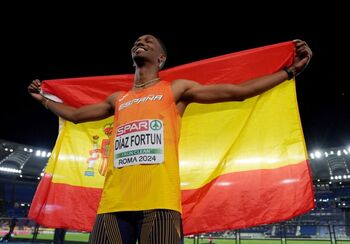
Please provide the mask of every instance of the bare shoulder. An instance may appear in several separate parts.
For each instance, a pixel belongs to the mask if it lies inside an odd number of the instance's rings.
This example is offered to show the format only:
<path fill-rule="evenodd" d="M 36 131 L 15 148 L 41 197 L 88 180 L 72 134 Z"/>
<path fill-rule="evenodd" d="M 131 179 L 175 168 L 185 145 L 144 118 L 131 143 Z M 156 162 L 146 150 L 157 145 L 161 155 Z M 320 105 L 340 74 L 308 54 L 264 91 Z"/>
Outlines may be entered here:
<path fill-rule="evenodd" d="M 199 85 L 199 83 L 195 81 L 187 79 L 176 79 L 172 81 L 172 87 L 176 87 L 180 88 L 182 87 L 186 88 L 190 88 L 194 86 Z"/>
<path fill-rule="evenodd" d="M 198 86 L 200 85 L 196 81 L 185 79 L 176 79 L 172 81 L 171 86 L 172 91 L 174 96 L 174 99 L 177 101 L 181 100 L 186 92 L 187 91 L 193 87 Z"/>
<path fill-rule="evenodd" d="M 122 92 L 120 91 L 116 91 L 118 92 L 115 92 L 110 95 L 106 98 L 105 102 L 110 104 L 113 108 L 119 96 Z"/>

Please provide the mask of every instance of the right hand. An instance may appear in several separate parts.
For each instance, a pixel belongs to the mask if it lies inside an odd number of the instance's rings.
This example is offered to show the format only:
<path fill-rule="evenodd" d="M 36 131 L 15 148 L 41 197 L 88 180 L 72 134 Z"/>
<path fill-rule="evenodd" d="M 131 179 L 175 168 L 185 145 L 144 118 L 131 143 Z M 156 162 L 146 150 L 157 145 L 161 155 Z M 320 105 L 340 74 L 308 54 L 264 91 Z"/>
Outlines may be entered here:
<path fill-rule="evenodd" d="M 41 85 L 41 84 L 40 80 L 36 79 L 34 80 L 33 80 L 31 84 L 28 87 L 28 91 L 33 98 L 40 102 L 42 102 L 44 98 L 40 93 Z"/>

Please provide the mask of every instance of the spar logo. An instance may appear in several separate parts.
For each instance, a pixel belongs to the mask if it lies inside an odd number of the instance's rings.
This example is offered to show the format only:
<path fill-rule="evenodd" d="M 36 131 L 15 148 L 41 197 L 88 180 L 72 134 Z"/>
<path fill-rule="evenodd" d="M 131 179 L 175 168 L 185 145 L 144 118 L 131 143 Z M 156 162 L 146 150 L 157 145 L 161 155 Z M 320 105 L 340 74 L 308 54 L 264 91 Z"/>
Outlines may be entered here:
<path fill-rule="evenodd" d="M 118 126 L 117 132 L 117 136 L 121 136 L 122 135 L 131 133 L 135 132 L 148 131 L 149 129 L 149 121 L 147 120 L 142 120 L 140 121 L 136 121 L 123 125 L 119 127 Z"/>
<path fill-rule="evenodd" d="M 162 123 L 158 120 L 153 120 L 150 124 L 150 128 L 153 130 L 157 131 L 161 129 L 162 129 Z"/>

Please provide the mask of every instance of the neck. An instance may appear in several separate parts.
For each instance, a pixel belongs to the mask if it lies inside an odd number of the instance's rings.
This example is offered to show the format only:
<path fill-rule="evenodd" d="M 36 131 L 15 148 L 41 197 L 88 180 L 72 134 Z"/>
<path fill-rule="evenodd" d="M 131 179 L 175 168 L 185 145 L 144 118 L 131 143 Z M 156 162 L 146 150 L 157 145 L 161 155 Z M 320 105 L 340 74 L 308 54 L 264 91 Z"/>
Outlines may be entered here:
<path fill-rule="evenodd" d="M 160 80 L 160 78 L 158 77 L 155 78 L 141 83 L 134 83 L 134 88 L 142 88 L 147 86 L 151 84 Z"/>
<path fill-rule="evenodd" d="M 154 68 L 156 67 L 148 67 L 142 66 L 144 67 L 139 67 L 137 66 L 135 71 L 134 82 L 134 88 L 142 88 L 156 82 L 160 80 L 158 71 L 160 70 L 156 69 Z"/>

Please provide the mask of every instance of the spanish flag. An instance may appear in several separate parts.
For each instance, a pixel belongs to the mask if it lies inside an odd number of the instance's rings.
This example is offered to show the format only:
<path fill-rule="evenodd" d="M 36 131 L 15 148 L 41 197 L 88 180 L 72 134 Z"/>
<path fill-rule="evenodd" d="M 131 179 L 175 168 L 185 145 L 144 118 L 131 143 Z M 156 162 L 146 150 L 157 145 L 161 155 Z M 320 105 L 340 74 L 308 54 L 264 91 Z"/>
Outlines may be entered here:
<path fill-rule="evenodd" d="M 190 104 L 183 115 L 180 145 L 180 163 L 184 233 L 190 234 L 237 229 L 286 220 L 314 209 L 314 195 L 312 181 L 298 109 L 294 79 L 284 82 L 269 91 L 241 102 L 230 102 L 211 104 Z M 103 185 L 109 147 L 108 139 L 113 125 L 112 117 L 100 121 L 76 124 L 61 120 L 62 127 L 44 175 L 39 185 L 28 216 L 44 226 L 88 231 L 92 229 Z M 179 66 L 160 72 L 160 78 L 170 81 L 177 78 L 191 79 L 205 84 L 232 83 L 236 84 L 264 75 L 273 73 L 292 63 L 294 55 L 294 45 L 291 41 L 224 55 Z M 42 88 L 46 94 L 50 94 L 70 105 L 76 107 L 102 101 L 110 94 L 116 91 L 131 89 L 133 82 L 133 74 L 51 80 L 44 81 Z"/>

